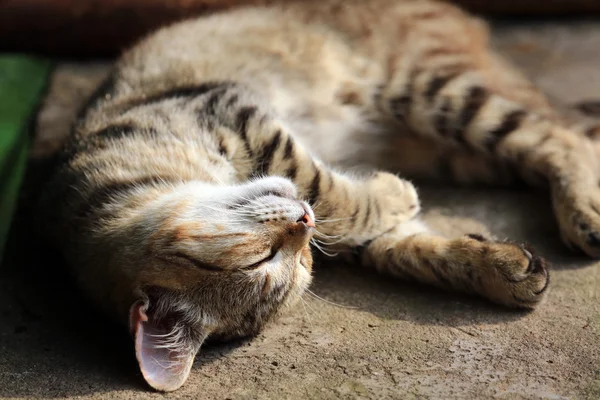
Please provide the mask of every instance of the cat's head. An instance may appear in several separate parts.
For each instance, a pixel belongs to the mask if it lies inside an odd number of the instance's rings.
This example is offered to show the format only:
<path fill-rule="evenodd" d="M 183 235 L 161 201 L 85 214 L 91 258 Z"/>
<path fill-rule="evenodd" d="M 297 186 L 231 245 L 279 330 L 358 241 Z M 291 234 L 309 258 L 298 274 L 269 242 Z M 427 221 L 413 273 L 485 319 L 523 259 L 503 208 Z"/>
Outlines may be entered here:
<path fill-rule="evenodd" d="M 137 299 L 129 310 L 130 328 L 135 340 L 136 355 L 144 378 L 155 389 L 168 391 L 177 389 L 185 382 L 198 349 L 207 337 L 223 339 L 253 335 L 279 310 L 299 298 L 311 281 L 312 258 L 309 243 L 315 229 L 314 214 L 308 204 L 298 199 L 295 186 L 288 179 L 269 177 L 238 186 L 215 186 L 202 183 L 189 183 L 160 198 L 140 216 L 135 216 L 135 229 L 129 233 L 144 249 L 144 255 L 133 248 L 118 257 L 136 258 L 131 273 L 134 277 Z"/>

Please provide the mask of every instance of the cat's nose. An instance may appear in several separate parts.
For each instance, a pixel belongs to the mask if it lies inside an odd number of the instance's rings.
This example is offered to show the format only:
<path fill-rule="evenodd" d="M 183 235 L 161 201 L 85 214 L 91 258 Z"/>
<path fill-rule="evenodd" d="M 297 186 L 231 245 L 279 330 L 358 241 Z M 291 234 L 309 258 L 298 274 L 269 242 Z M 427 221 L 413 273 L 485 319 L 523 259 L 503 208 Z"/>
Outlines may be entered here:
<path fill-rule="evenodd" d="M 308 205 L 302 204 L 302 210 L 292 219 L 288 219 L 288 223 L 281 226 L 284 230 L 280 231 L 285 237 L 285 241 L 286 245 L 295 250 L 299 250 L 308 244 L 309 241 L 316 232 L 316 226 L 314 216 Z"/>
<path fill-rule="evenodd" d="M 303 216 L 296 221 L 296 222 L 303 223 L 307 226 L 313 228 L 317 227 L 316 226 L 314 220 L 308 212 L 305 212 Z"/>
<path fill-rule="evenodd" d="M 301 217 L 299 218 L 293 223 L 286 228 L 286 237 L 287 235 L 286 243 L 297 250 L 307 245 L 307 244 L 316 231 L 316 227 L 314 217 L 311 212 L 305 209 Z"/>

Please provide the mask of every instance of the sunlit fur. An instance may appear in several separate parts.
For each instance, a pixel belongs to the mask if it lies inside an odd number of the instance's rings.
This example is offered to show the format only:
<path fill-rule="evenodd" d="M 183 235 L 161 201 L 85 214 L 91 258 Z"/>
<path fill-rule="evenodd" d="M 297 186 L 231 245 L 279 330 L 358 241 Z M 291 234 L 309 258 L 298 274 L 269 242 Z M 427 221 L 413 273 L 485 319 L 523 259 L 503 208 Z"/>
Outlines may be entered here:
<path fill-rule="evenodd" d="M 143 286 L 154 286 L 185 291 L 182 313 L 189 316 L 191 321 L 202 320 L 206 332 L 219 337 L 233 337 L 253 334 L 282 306 L 292 303 L 309 286 L 311 279 L 312 258 L 308 245 L 313 230 L 300 221 L 307 211 L 313 220 L 315 215 L 307 204 L 296 199 L 296 189 L 290 181 L 278 178 L 263 178 L 243 185 L 230 187 L 216 187 L 199 182 L 190 183 L 181 187 L 149 204 L 142 217 L 135 221 L 130 234 L 141 239 L 136 248 L 143 248 L 154 257 L 143 262 L 154 262 L 154 268 L 143 265 L 135 272 L 137 281 Z M 127 258 L 137 258 L 128 253 Z M 172 287 L 164 282 L 173 282 Z"/>
<path fill-rule="evenodd" d="M 388 274 L 478 295 L 510 307 L 533 308 L 542 302 L 550 283 L 546 262 L 525 246 L 475 235 L 449 239 L 430 231 L 417 217 L 421 207 L 414 184 L 394 174 L 422 175 L 465 183 L 506 183 L 520 177 L 531 184 L 547 184 L 562 237 L 566 244 L 593 257 L 600 256 L 600 197 L 597 149 L 589 139 L 567 128 L 545 99 L 522 75 L 487 48 L 486 25 L 450 5 L 426 0 L 327 0 L 238 9 L 184 22 L 158 31 L 125 53 L 74 121 L 72 134 L 60 157 L 60 165 L 45 191 L 42 223 L 52 241 L 62 250 L 84 293 L 110 315 L 131 327 L 143 375 L 153 388 L 172 391 L 184 383 L 196 351 L 207 337 L 226 338 L 255 334 L 278 310 L 296 300 L 309 285 L 312 265 L 309 240 L 326 255 L 338 255 Z"/>
<path fill-rule="evenodd" d="M 290 181 L 282 178 L 264 178 L 251 181 L 243 185 L 219 186 L 199 181 L 164 187 L 153 196 L 150 188 L 134 192 L 123 202 L 115 201 L 107 203 L 103 208 L 112 215 L 93 225 L 71 263 L 88 264 L 78 272 L 86 291 L 110 308 L 116 307 L 121 315 L 126 315 L 133 300 L 130 296 L 135 292 L 144 297 L 146 291 L 167 296 L 161 303 L 178 303 L 172 307 L 188 317 L 191 322 L 202 321 L 204 331 L 225 336 L 240 336 L 252 334 L 280 307 L 296 299 L 311 282 L 312 257 L 308 245 L 313 230 L 299 221 L 306 212 L 314 219 L 314 214 L 306 203 L 296 199 L 296 189 Z M 118 284 L 135 285 L 123 293 L 118 290 Z M 269 261 L 258 264 L 272 253 L 276 254 Z M 167 314 L 159 305 L 156 314 Z M 85 259 L 79 258 L 82 252 L 86 254 Z"/>

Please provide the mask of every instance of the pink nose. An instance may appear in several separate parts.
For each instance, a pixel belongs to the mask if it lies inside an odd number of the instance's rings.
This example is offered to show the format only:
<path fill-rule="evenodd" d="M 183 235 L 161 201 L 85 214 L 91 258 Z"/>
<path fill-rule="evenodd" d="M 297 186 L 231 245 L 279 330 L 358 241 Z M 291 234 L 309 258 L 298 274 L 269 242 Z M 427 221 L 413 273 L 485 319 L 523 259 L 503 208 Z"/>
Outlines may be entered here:
<path fill-rule="evenodd" d="M 315 228 L 316 226 L 314 221 L 309 214 L 305 212 L 304 215 L 296 222 L 301 222 L 305 223 L 308 227 L 312 227 Z"/>

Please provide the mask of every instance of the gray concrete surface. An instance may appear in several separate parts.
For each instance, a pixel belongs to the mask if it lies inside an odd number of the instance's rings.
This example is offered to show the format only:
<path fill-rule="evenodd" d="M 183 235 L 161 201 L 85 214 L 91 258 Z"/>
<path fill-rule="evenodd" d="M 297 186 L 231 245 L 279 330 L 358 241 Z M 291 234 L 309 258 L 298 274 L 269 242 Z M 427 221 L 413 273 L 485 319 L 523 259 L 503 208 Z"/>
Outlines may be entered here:
<path fill-rule="evenodd" d="M 79 298 L 53 254 L 31 242 L 26 212 L 17 220 L 15 238 L 9 245 L 13 253 L 0 272 L 0 397 L 93 398 L 293 399 L 300 398 L 334 399 L 338 398 L 525 399 L 599 399 L 600 391 L 600 264 L 569 254 L 560 242 L 547 196 L 522 190 L 449 188 L 426 186 L 421 189 L 426 219 L 440 230 L 450 233 L 492 231 L 497 237 L 529 242 L 553 262 L 552 289 L 545 304 L 534 312 L 515 312 L 466 296 L 440 292 L 423 286 L 396 281 L 353 266 L 335 265 L 318 267 L 312 291 L 326 301 L 309 296 L 251 341 L 203 347 L 186 386 L 168 396 L 148 391 L 138 372 L 128 334 L 99 317 Z M 600 23 L 581 22 L 502 24 L 494 28 L 496 44 L 528 72 L 552 99 L 567 103 L 600 98 Z M 97 69 L 81 68 L 78 72 L 97 73 Z M 38 138 L 41 147 L 53 147 Z M 50 137 L 50 128 L 39 133 Z"/>

